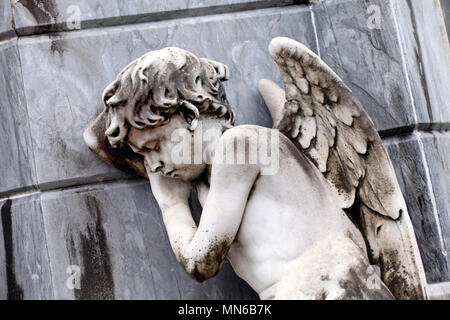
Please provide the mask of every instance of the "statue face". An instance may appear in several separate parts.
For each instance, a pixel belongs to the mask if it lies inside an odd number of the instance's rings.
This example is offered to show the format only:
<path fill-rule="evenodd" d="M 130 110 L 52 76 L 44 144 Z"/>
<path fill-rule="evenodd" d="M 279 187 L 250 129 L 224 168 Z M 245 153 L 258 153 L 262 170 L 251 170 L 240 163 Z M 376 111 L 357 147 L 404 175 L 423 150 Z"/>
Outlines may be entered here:
<path fill-rule="evenodd" d="M 127 143 L 133 151 L 144 156 L 146 169 L 150 172 L 159 172 L 168 176 L 185 180 L 192 180 L 199 177 L 206 168 L 206 163 L 196 164 L 191 161 L 188 163 L 177 161 L 176 157 L 174 158 L 174 151 L 185 150 L 193 150 L 193 139 L 190 138 L 191 132 L 186 128 L 190 127 L 183 117 L 179 115 L 174 115 L 168 124 L 163 125 L 159 127 L 139 129 L 131 127 L 128 136 Z"/>

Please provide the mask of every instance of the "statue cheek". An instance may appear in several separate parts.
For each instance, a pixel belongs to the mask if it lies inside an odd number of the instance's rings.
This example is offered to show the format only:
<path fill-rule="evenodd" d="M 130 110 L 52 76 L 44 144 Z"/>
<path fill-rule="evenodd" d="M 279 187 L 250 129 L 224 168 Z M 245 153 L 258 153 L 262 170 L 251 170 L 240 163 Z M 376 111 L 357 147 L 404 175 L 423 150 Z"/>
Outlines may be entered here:
<path fill-rule="evenodd" d="M 173 151 L 176 146 L 176 144 L 169 142 L 168 143 L 164 143 L 160 144 L 158 151 L 154 151 L 154 153 L 157 153 L 160 159 L 165 163 L 169 163 L 173 162 L 172 159 L 172 155 Z"/>

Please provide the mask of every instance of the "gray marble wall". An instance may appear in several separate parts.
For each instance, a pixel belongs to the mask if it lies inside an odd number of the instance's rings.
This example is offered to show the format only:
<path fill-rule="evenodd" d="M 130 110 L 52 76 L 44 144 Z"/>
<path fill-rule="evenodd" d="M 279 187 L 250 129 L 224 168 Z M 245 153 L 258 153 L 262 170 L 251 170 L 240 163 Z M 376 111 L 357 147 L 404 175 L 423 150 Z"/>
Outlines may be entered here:
<path fill-rule="evenodd" d="M 450 149 L 449 69 L 449 49 L 439 2 L 431 0 L 324 0 L 305 5 L 305 1 L 235 0 L 155 1 L 83 0 L 19 1 L 0 0 L 0 116 L 0 205 L 1 209 L 0 242 L 0 298 L 115 299 L 147 298 L 228 299 L 252 299 L 258 297 L 245 283 L 236 277 L 228 263 L 216 278 L 197 284 L 186 275 L 173 256 L 157 208 L 147 182 L 109 167 L 90 153 L 82 139 L 82 132 L 102 108 L 101 95 L 103 89 L 127 63 L 148 51 L 170 45 L 182 47 L 199 55 L 223 62 L 230 67 L 231 78 L 225 85 L 231 105 L 236 109 L 238 124 L 247 123 L 271 126 L 270 118 L 256 87 L 257 80 L 266 77 L 282 83 L 276 66 L 268 54 L 267 45 L 274 36 L 287 36 L 302 42 L 319 54 L 346 82 L 361 101 L 384 138 L 409 207 L 429 283 L 437 283 L 450 280 L 450 202 L 449 191 Z M 66 285 L 70 265 L 81 266 L 81 290 L 69 290 Z M 370 5 L 379 7 L 380 25 L 373 29 L 368 27 Z M 72 29 L 71 18 L 79 10 L 80 15 L 79 29 Z"/>

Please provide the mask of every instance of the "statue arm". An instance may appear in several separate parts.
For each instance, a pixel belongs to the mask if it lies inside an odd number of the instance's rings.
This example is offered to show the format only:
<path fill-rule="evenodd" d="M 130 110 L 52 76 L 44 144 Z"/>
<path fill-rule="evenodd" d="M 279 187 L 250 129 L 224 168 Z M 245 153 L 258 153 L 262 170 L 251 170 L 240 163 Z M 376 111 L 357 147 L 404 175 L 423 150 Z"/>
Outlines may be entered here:
<path fill-rule="evenodd" d="M 177 259 L 191 276 L 200 282 L 212 277 L 220 271 L 228 251 L 239 229 L 249 194 L 259 173 L 258 165 L 241 165 L 213 164 L 211 176 L 211 186 L 205 202 L 198 228 L 192 217 L 188 203 L 191 187 L 188 183 L 163 176 L 159 174 L 149 174 L 153 193 L 160 206 L 171 245 Z"/>

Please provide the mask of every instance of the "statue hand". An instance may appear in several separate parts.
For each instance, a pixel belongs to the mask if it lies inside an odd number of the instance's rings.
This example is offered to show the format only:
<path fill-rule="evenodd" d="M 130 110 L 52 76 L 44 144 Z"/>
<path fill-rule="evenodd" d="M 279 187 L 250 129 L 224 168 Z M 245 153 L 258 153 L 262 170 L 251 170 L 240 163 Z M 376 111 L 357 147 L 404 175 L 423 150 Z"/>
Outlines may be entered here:
<path fill-rule="evenodd" d="M 198 183 L 197 183 L 195 187 L 196 187 L 197 195 L 199 201 L 202 207 L 204 207 L 209 191 L 209 185 L 203 181 L 202 181 Z"/>
<path fill-rule="evenodd" d="M 149 179 L 152 191 L 152 192 L 162 211 L 181 203 L 184 204 L 188 204 L 188 200 L 192 189 L 191 183 L 178 179 L 165 176 L 159 173 L 149 173 Z"/>

